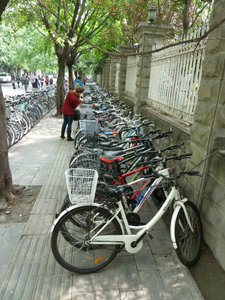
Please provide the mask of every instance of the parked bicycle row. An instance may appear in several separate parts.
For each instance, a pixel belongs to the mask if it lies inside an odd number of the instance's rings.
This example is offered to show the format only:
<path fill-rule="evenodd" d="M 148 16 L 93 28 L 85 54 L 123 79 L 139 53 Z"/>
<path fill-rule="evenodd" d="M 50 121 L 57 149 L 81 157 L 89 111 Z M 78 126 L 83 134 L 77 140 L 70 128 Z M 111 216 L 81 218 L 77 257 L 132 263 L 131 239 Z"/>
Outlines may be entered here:
<path fill-rule="evenodd" d="M 50 89 L 32 93 L 27 93 L 26 96 L 22 95 L 18 95 L 15 97 L 7 97 L 5 101 L 6 111 L 7 140 L 8 146 L 9 147 L 16 143 L 35 125 L 53 108 L 55 107 L 55 88 Z"/>
<path fill-rule="evenodd" d="M 93 85 L 89 85 L 90 95 L 94 88 L 95 94 L 91 98 L 94 120 L 80 120 L 74 140 L 74 153 L 70 161 L 69 168 L 66 172 L 66 179 L 68 194 L 58 214 L 52 228 L 51 246 L 55 259 L 65 268 L 71 271 L 81 273 L 90 273 L 100 270 L 112 261 L 118 253 L 124 250 L 133 254 L 141 250 L 145 236 L 152 238 L 150 230 L 160 219 L 169 208 L 172 213 L 170 228 L 171 242 L 181 262 L 186 265 L 191 265 L 197 262 L 200 256 L 202 239 L 202 228 L 200 216 L 196 206 L 181 195 L 177 182 L 182 176 L 199 176 L 198 172 L 194 170 L 189 170 L 181 172 L 171 172 L 167 165 L 167 161 L 188 159 L 193 153 L 182 150 L 183 142 L 160 147 L 158 141 L 166 138 L 172 134 L 172 129 L 163 131 L 145 118 L 135 114 L 111 95 Z M 144 222 L 141 220 L 140 213 L 147 200 L 154 194 L 161 202 L 161 206 L 155 216 Z"/>

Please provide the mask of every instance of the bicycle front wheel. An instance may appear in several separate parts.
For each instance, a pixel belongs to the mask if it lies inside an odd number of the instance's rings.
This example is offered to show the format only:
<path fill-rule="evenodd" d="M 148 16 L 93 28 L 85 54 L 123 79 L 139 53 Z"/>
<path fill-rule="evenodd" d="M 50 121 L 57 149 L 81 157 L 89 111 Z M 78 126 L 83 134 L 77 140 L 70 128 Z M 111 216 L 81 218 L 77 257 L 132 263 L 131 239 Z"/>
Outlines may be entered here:
<path fill-rule="evenodd" d="M 185 216 L 183 209 L 181 208 L 177 216 L 175 223 L 175 237 L 177 245 L 176 252 L 180 260 L 184 265 L 189 266 L 195 264 L 198 260 L 200 256 L 201 252 L 201 247 L 203 238 L 202 231 L 202 225 L 200 215 L 197 208 L 194 203 L 188 201 L 184 203 L 187 211 L 193 231 L 190 227 Z"/>
<path fill-rule="evenodd" d="M 99 230 L 101 229 L 112 216 L 108 210 L 94 206 L 81 206 L 83 207 L 75 208 L 63 215 L 56 225 L 52 232 L 51 243 L 52 251 L 55 258 L 60 265 L 70 271 L 80 273 L 90 273 L 95 272 L 101 269 L 111 262 L 121 248 L 121 245 L 92 245 L 90 242 L 90 238 Z M 118 235 L 122 234 L 120 225 L 116 219 L 113 219 L 101 232 L 99 235 Z"/>

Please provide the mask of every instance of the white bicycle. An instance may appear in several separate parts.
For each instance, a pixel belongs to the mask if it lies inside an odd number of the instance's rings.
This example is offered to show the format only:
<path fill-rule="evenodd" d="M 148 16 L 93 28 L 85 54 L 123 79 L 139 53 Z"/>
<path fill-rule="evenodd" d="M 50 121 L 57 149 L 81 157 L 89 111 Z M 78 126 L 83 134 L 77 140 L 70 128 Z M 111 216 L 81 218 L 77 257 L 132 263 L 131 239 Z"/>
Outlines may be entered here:
<path fill-rule="evenodd" d="M 98 271 L 110 263 L 123 248 L 130 253 L 136 253 L 141 250 L 143 243 L 143 238 L 149 234 L 149 230 L 157 223 L 172 204 L 173 212 L 170 225 L 170 235 L 173 247 L 182 263 L 186 265 L 191 265 L 197 262 L 201 253 L 201 246 L 203 238 L 202 233 L 202 225 L 199 212 L 196 206 L 191 202 L 181 196 L 176 184 L 176 179 L 184 175 L 200 175 L 195 171 L 191 171 L 183 172 L 176 176 L 170 176 L 169 170 L 166 168 L 155 173 L 157 185 L 165 181 L 170 184 L 170 190 L 164 203 L 152 219 L 147 224 L 135 226 L 129 224 L 127 216 L 126 198 L 124 194 L 131 185 L 119 186 L 108 189 L 109 199 L 107 203 L 87 205 L 81 204 L 70 207 L 61 213 L 52 226 L 51 246 L 54 257 L 61 266 L 73 272 L 82 273 L 90 273 Z M 146 192 L 144 197 L 148 197 L 150 191 L 157 186 L 153 184 Z"/>

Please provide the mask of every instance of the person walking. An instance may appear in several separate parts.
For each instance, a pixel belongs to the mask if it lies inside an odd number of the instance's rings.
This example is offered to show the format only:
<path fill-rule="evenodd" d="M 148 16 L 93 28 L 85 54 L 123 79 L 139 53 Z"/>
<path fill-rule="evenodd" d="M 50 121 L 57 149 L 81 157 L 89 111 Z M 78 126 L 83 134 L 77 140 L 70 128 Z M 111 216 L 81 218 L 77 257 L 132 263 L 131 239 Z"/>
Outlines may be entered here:
<path fill-rule="evenodd" d="M 16 79 L 14 74 L 12 74 L 11 79 L 12 85 L 14 90 L 15 88 L 16 90 Z"/>
<path fill-rule="evenodd" d="M 47 75 L 45 81 L 46 87 L 48 87 L 49 83 L 49 79 Z"/>
<path fill-rule="evenodd" d="M 25 95 L 28 91 L 29 83 L 29 78 L 27 74 L 25 78 L 24 77 L 24 81 Z"/>
<path fill-rule="evenodd" d="M 43 74 L 40 79 L 41 87 L 42 89 L 44 84 L 44 79 Z"/>
<path fill-rule="evenodd" d="M 81 80 L 81 77 L 80 76 L 74 81 L 73 86 L 75 89 L 80 86 L 83 86 L 83 84 Z"/>
<path fill-rule="evenodd" d="M 63 113 L 64 119 L 61 130 L 61 134 L 60 138 L 64 139 L 65 138 L 64 133 L 65 135 L 66 125 L 67 127 L 67 141 L 73 141 L 73 139 L 71 137 L 71 132 L 73 119 L 74 111 L 79 105 L 81 102 L 81 95 L 84 91 L 84 88 L 80 86 L 73 90 L 69 90 L 69 92 L 67 94 L 63 105 L 61 111 Z"/>
<path fill-rule="evenodd" d="M 17 83 L 19 89 L 20 87 L 20 83 L 21 79 L 19 75 L 18 74 L 16 79 Z"/>
<path fill-rule="evenodd" d="M 34 92 L 38 91 L 40 87 L 40 83 L 36 74 L 35 73 L 34 83 L 33 81 L 32 88 L 33 93 Z"/>

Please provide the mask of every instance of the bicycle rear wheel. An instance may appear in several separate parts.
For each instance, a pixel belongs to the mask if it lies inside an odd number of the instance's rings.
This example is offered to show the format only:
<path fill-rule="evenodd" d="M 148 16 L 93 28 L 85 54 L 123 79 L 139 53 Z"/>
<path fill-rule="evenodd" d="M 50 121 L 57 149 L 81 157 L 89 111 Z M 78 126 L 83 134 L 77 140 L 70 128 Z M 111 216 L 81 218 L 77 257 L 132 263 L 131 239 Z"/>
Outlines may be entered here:
<path fill-rule="evenodd" d="M 181 208 L 177 216 L 175 223 L 175 236 L 177 247 L 176 252 L 180 260 L 184 265 L 189 266 L 195 264 L 198 260 L 200 256 L 201 252 L 201 247 L 203 238 L 202 231 L 202 225 L 199 212 L 196 206 L 192 202 L 188 201 L 184 203 L 190 220 L 190 222 L 194 230 L 193 233 L 188 223 L 184 213 L 183 209 Z"/>
<path fill-rule="evenodd" d="M 54 257 L 60 265 L 70 271 L 80 273 L 90 273 L 95 272 L 101 269 L 111 262 L 117 254 L 121 247 L 121 245 L 92 245 L 89 242 L 90 238 L 96 233 L 96 231 L 103 227 L 112 215 L 108 210 L 93 206 L 82 206 L 84 207 L 75 208 L 63 215 L 53 230 L 51 240 L 51 246 Z M 102 231 L 100 235 L 110 234 L 111 235 L 118 235 L 122 234 L 120 225 L 116 219 L 113 219 Z"/>

